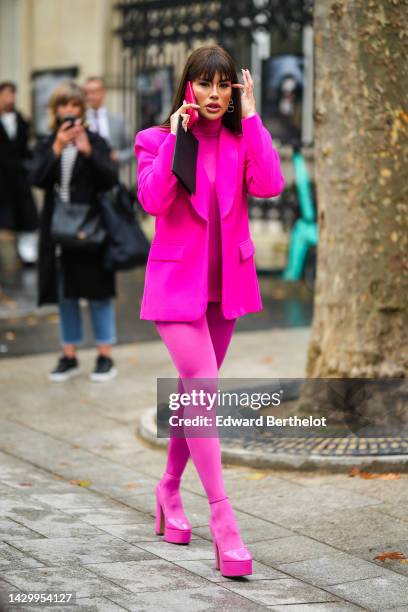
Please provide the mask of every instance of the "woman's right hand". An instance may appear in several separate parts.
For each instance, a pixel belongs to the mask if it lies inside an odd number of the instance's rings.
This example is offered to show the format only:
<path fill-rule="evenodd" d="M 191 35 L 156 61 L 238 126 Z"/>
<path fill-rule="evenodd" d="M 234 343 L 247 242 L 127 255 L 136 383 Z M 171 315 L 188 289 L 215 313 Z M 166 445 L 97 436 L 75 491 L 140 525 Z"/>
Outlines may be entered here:
<path fill-rule="evenodd" d="M 179 115 L 183 116 L 182 125 L 185 131 L 187 131 L 187 126 L 189 118 L 189 114 L 185 111 L 189 108 L 196 108 L 197 110 L 201 107 L 197 104 L 193 103 L 186 103 L 184 100 L 184 104 L 170 116 L 170 121 L 171 133 L 176 134 L 177 132 L 177 128 L 179 119 Z"/>
<path fill-rule="evenodd" d="M 75 126 L 68 127 L 71 125 L 70 122 L 64 122 L 58 130 L 52 147 L 55 154 L 59 156 L 62 152 L 65 147 L 74 139 L 76 133 Z"/>

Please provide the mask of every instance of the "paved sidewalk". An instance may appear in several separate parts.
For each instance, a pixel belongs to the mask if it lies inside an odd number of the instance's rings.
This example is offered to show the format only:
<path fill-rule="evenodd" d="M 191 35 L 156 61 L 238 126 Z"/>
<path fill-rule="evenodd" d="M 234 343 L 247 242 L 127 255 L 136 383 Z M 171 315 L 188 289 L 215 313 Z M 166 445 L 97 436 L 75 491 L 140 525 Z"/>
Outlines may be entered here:
<path fill-rule="evenodd" d="M 55 354 L 3 360 L 0 369 L 0 592 L 26 592 L 75 591 L 76 605 L 57 607 L 62 610 L 79 610 L 194 611 L 221 610 L 235 611 L 270 610 L 289 612 L 339 612 L 357 610 L 408 610 L 408 564 L 397 559 L 383 562 L 373 560 L 377 553 L 398 550 L 408 556 L 408 476 L 393 480 L 351 478 L 346 474 L 265 470 L 225 466 L 225 480 L 245 541 L 256 559 L 253 576 L 239 579 L 223 578 L 214 568 L 213 552 L 208 529 L 208 505 L 193 467 L 189 464 L 184 480 L 183 497 L 195 536 L 188 547 L 164 543 L 153 531 L 154 487 L 164 467 L 165 456 L 162 450 L 150 448 L 135 435 L 139 412 L 155 402 L 156 377 L 176 375 L 164 345 L 160 341 L 116 347 L 116 357 L 121 372 L 114 382 L 97 385 L 86 378 L 93 365 L 93 351 L 80 353 L 84 375 L 65 384 L 49 384 L 45 376 L 54 363 Z M 225 377 L 244 376 L 302 376 L 309 330 L 303 329 L 235 334 L 221 375 Z M 50 606 L 23 606 L 21 610 L 50 610 Z"/>

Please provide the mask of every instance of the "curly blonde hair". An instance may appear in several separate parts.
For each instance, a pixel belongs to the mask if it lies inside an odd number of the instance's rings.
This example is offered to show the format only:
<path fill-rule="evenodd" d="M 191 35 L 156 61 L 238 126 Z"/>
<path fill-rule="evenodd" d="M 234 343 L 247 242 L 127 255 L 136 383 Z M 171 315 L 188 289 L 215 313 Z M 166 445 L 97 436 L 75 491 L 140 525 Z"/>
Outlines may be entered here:
<path fill-rule="evenodd" d="M 85 94 L 83 88 L 73 81 L 69 81 L 59 84 L 53 91 L 48 102 L 48 106 L 51 116 L 49 128 L 53 130 L 58 128 L 58 121 L 57 110 L 59 106 L 66 104 L 69 102 L 75 102 L 81 107 L 81 119 L 84 120 L 86 112 L 86 103 Z"/>

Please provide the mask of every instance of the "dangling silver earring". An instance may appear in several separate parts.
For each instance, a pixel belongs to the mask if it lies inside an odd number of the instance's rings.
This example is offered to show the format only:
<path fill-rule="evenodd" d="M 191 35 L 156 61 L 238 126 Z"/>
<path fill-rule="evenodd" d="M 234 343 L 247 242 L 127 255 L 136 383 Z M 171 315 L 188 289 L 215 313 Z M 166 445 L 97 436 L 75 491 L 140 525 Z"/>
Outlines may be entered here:
<path fill-rule="evenodd" d="M 228 105 L 227 112 L 232 113 L 233 113 L 235 109 L 234 105 L 233 100 L 231 97 Z"/>

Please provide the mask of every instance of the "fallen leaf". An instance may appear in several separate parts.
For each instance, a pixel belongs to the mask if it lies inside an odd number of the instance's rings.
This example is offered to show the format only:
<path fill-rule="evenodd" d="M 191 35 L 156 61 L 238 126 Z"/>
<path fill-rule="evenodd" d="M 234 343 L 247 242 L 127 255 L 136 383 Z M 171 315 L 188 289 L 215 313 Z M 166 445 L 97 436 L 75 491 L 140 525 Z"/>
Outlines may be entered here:
<path fill-rule="evenodd" d="M 89 480 L 81 480 L 73 479 L 69 481 L 71 483 L 69 484 L 76 485 L 82 487 L 88 487 L 93 483 Z"/>
<path fill-rule="evenodd" d="M 129 357 L 127 360 L 128 363 L 136 366 L 140 364 L 139 359 L 136 357 Z"/>
<path fill-rule="evenodd" d="M 129 489 L 134 489 L 138 487 L 139 486 L 135 483 L 130 483 L 126 485 L 126 488 Z"/>
<path fill-rule="evenodd" d="M 26 322 L 28 326 L 34 326 L 38 325 L 38 319 L 37 319 L 34 317 L 30 316 L 26 318 Z"/>
<path fill-rule="evenodd" d="M 372 479 L 393 480 L 400 479 L 400 473 L 373 473 L 365 471 L 361 471 L 358 467 L 353 467 L 349 472 L 349 476 L 352 477 L 358 476 L 364 479 Z"/>
<path fill-rule="evenodd" d="M 246 479 L 253 480 L 259 480 L 264 479 L 267 475 L 266 473 L 258 472 L 255 473 L 246 475 Z"/>
<path fill-rule="evenodd" d="M 32 483 L 30 482 L 23 482 L 18 484 L 20 485 L 18 486 L 25 487 L 31 487 L 32 485 Z"/>
<path fill-rule="evenodd" d="M 383 562 L 387 559 L 395 559 L 402 560 L 407 559 L 404 553 L 396 551 L 390 551 L 388 552 L 379 553 L 379 554 L 375 556 L 374 560 L 378 560 Z"/>

